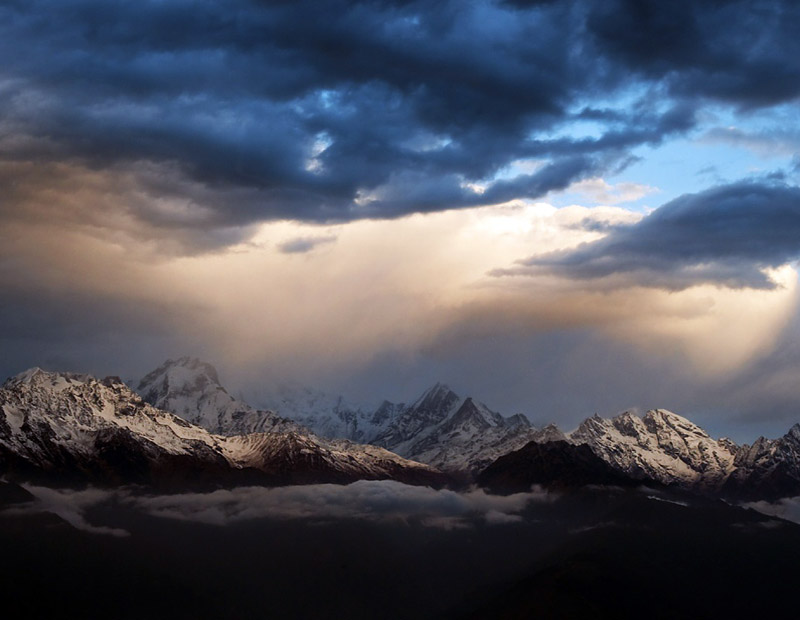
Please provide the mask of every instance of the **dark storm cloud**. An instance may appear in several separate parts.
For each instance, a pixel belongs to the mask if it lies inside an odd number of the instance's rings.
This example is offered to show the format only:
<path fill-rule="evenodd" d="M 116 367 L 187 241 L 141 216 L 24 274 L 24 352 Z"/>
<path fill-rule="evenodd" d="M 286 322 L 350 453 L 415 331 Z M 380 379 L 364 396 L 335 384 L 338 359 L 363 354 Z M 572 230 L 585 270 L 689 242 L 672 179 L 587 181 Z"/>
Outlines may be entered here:
<path fill-rule="evenodd" d="M 733 287 L 771 288 L 775 285 L 762 270 L 783 265 L 800 257 L 800 188 L 762 182 L 742 182 L 679 197 L 656 210 L 634 225 L 614 228 L 605 238 L 575 248 L 521 260 L 519 268 L 495 271 L 496 275 L 530 274 L 547 272 L 582 280 L 617 277 L 616 282 L 622 285 L 634 284 L 679 289 L 706 282 Z"/>
<path fill-rule="evenodd" d="M 746 108 L 774 105 L 795 99 L 800 93 L 800 40 L 797 36 L 800 7 L 795 2 L 713 0 L 709 2 L 661 2 L 657 0 L 619 0 L 597 4 L 587 20 L 587 29 L 597 46 L 609 60 L 650 79 L 663 80 L 671 93 L 677 96 L 702 96 L 728 102 Z"/>
<path fill-rule="evenodd" d="M 0 161 L 59 162 L 94 171 L 131 171 L 135 184 L 115 189 L 127 212 L 150 228 L 191 231 L 184 245 L 221 246 L 240 240 L 234 232 L 203 239 L 209 232 L 274 218 L 326 221 L 379 217 L 539 197 L 586 177 L 620 169 L 630 162 L 632 148 L 693 129 L 700 98 L 711 98 L 745 107 L 777 104 L 793 99 L 798 92 L 797 10 L 781 3 L 620 3 L 542 2 L 479 3 L 363 2 L 128 2 L 36 0 L 4 3 L 0 9 L 0 52 L 5 60 L 0 76 Z M 495 176 L 515 161 L 527 157 L 542 161 L 544 169 L 510 178 Z M 597 121 L 603 130 L 593 139 L 569 137 L 569 123 L 577 119 Z M 176 220 L 145 204 L 155 197 L 185 203 L 185 216 Z M 619 105 L 597 105 L 632 85 L 644 86 L 647 94 Z M 29 180 L 28 192 L 41 201 L 49 180 L 45 174 Z M 26 209 L 29 203 L 6 199 L 3 211 Z M 473 182 L 486 188 L 482 193 L 469 188 Z M 564 129 L 567 137 L 548 137 Z"/>

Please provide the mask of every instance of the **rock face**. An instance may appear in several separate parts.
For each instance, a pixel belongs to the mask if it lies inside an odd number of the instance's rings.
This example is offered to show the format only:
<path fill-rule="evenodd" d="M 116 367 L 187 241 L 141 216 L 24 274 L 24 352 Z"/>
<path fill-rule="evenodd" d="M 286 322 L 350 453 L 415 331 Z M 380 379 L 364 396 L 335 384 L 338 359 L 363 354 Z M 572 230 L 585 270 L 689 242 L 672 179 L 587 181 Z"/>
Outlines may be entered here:
<path fill-rule="evenodd" d="M 0 472 L 9 476 L 101 484 L 137 483 L 188 488 L 204 485 L 263 483 L 348 482 L 360 479 L 394 479 L 410 483 L 441 484 L 445 478 L 431 467 L 406 460 L 381 448 L 355 445 L 345 441 L 325 441 L 293 430 L 232 436 L 218 435 L 146 403 L 118 379 L 111 377 L 101 380 L 85 375 L 46 372 L 36 368 L 9 379 L 0 390 Z"/>
<path fill-rule="evenodd" d="M 648 478 L 667 484 L 674 484 L 701 489 L 718 489 L 735 468 L 735 446 L 731 441 L 716 441 L 702 429 L 683 417 L 662 409 L 648 411 L 642 418 L 628 411 L 609 420 L 594 416 L 584 421 L 569 437 L 573 443 L 587 445 L 608 464 L 634 478 Z"/>

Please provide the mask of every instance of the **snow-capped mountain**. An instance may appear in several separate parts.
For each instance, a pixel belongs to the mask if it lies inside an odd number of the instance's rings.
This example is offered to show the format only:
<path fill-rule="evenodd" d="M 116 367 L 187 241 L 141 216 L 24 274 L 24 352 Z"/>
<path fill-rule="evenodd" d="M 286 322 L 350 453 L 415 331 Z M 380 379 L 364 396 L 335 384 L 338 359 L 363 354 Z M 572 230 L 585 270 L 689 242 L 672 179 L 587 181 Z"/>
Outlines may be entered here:
<path fill-rule="evenodd" d="M 685 418 L 663 409 L 650 410 L 642 417 L 626 412 L 611 419 L 603 419 L 596 415 L 584 421 L 568 438 L 576 444 L 587 444 L 595 453 L 617 469 L 635 478 L 649 478 L 663 483 L 711 489 L 719 488 L 735 468 L 736 446 L 728 440 L 714 440 L 702 429 Z"/>
<path fill-rule="evenodd" d="M 785 436 L 775 439 L 759 438 L 751 445 L 744 445 L 737 451 L 734 463 L 736 468 L 726 482 L 725 490 L 735 495 L 751 498 L 777 499 L 797 495 L 800 491 L 800 424 L 795 424 Z"/>
<path fill-rule="evenodd" d="M 322 437 L 347 439 L 363 443 L 370 443 L 404 407 L 386 401 L 377 408 L 348 402 L 344 397 L 319 390 L 292 384 L 284 384 L 271 391 L 262 390 L 248 393 L 247 400 L 262 409 L 278 412 L 280 416 L 290 419 L 309 429 L 315 434 Z"/>
<path fill-rule="evenodd" d="M 476 472 L 500 456 L 523 446 L 531 441 L 541 440 L 553 431 L 533 429 L 527 419 L 521 415 L 505 417 L 470 397 L 462 398 L 445 385 L 438 383 L 424 393 L 412 404 L 392 419 L 384 430 L 372 441 L 408 458 L 431 464 L 442 470 Z"/>
<path fill-rule="evenodd" d="M 314 433 L 320 441 L 346 440 L 383 447 L 404 457 L 450 471 L 477 471 L 498 457 L 531 441 L 564 438 L 560 431 L 533 429 L 523 415 L 517 415 L 506 418 L 473 399 L 459 396 L 444 384 L 438 383 L 426 391 L 409 406 L 385 401 L 376 408 L 356 405 L 340 397 L 309 388 L 284 385 L 271 392 L 252 393 L 259 410 L 236 398 L 221 386 L 214 366 L 194 358 L 184 357 L 176 360 L 169 360 L 143 378 L 136 391 L 150 404 L 176 414 L 217 434 L 228 435 L 270 430 L 294 431 L 303 434 Z"/>
<path fill-rule="evenodd" d="M 409 461 L 378 447 L 355 445 L 346 441 L 325 441 L 293 431 L 257 433 L 234 436 L 217 435 L 146 403 L 115 376 L 99 380 L 87 375 L 48 372 L 34 368 L 8 380 L 0 390 L 0 473 L 13 476 L 61 478 L 66 481 L 85 480 L 101 483 L 135 482 L 153 484 L 177 484 L 183 487 L 206 483 L 263 483 L 346 482 L 362 479 L 395 479 L 411 483 L 441 483 L 444 477 L 431 467 Z"/>
<path fill-rule="evenodd" d="M 519 415 L 506 418 L 473 399 L 461 397 L 444 384 L 437 383 L 409 405 L 392 403 L 385 400 L 376 408 L 355 405 L 338 396 L 333 396 L 308 388 L 284 387 L 271 394 L 257 395 L 259 405 L 267 406 L 282 416 L 292 419 L 325 437 L 342 437 L 383 447 L 403 456 L 447 471 L 472 472 L 477 471 L 498 457 L 544 435 L 531 427 L 525 416 Z"/>
<path fill-rule="evenodd" d="M 738 446 L 728 439 L 715 439 L 688 419 L 663 409 L 651 410 L 641 417 L 629 411 L 608 420 L 594 415 L 567 436 L 553 424 L 536 430 L 523 415 L 505 417 L 471 397 L 461 397 L 443 383 L 437 383 L 408 406 L 385 401 L 375 409 L 348 403 L 344 398 L 308 388 L 286 387 L 258 395 L 261 410 L 231 396 L 220 384 L 214 367 L 191 357 L 167 362 L 144 378 L 138 389 L 146 401 L 223 436 L 262 430 L 293 432 L 335 452 L 346 443 L 350 451 L 357 449 L 350 439 L 378 446 L 402 456 L 453 473 L 477 474 L 492 462 L 533 442 L 538 444 L 566 440 L 576 445 L 586 445 L 609 466 L 631 478 L 744 497 L 785 495 L 789 488 L 800 494 L 800 424 L 777 440 L 761 438 L 751 446 Z M 315 438 L 306 427 L 322 436 Z"/>
<path fill-rule="evenodd" d="M 490 484 L 515 488 L 526 481 L 551 484 L 568 483 L 570 477 L 580 480 L 597 474 L 602 478 L 606 474 L 594 467 L 587 469 L 589 461 L 566 449 L 560 439 L 565 439 L 574 446 L 585 446 L 615 471 L 630 480 L 645 483 L 657 483 L 734 499 L 774 499 L 800 495 L 800 424 L 795 425 L 785 436 L 772 440 L 761 437 L 752 445 L 738 446 L 727 438 L 715 440 L 705 431 L 684 417 L 663 409 L 649 410 L 642 418 L 630 411 L 609 419 L 594 416 L 585 420 L 577 429 L 565 437 L 556 427 L 551 427 L 552 437 L 539 437 L 523 448 L 497 459 L 478 479 Z M 545 463 L 546 459 L 556 459 L 550 463 Z"/>
<path fill-rule="evenodd" d="M 256 410 L 248 404 L 231 396 L 220 383 L 216 369 L 211 365 L 191 357 L 183 357 L 176 360 L 169 360 L 142 378 L 136 390 L 143 400 L 155 407 L 175 414 L 214 433 L 225 435 L 237 435 L 258 432 L 305 432 L 295 423 L 280 417 L 268 410 Z"/>

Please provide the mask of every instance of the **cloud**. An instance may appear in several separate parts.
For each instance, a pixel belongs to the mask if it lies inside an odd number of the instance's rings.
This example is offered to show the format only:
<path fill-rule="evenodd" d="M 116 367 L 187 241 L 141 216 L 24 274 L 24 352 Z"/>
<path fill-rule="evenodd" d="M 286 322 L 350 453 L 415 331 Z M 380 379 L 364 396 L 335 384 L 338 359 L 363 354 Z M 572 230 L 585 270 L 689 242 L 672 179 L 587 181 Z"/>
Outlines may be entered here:
<path fill-rule="evenodd" d="M 545 272 L 532 278 L 490 278 L 485 273 L 498 265 L 508 265 L 534 248 L 543 253 L 562 251 L 601 239 L 612 230 L 636 225 L 643 216 L 618 207 L 555 207 L 545 203 L 512 202 L 498 207 L 459 210 L 325 227 L 282 221 L 262 225 L 252 239 L 225 252 L 134 262 L 124 247 L 57 226 L 23 237 L 15 227 L 0 231 L 0 280 L 7 295 L 0 309 L 0 340 L 7 354 L 0 362 L 5 377 L 34 365 L 137 379 L 167 358 L 191 353 L 217 365 L 223 384 L 234 392 L 290 381 L 346 395 L 352 400 L 409 402 L 436 380 L 446 381 L 462 394 L 475 396 L 503 413 L 526 412 L 539 423 L 558 422 L 568 427 L 594 412 L 612 413 L 634 405 L 669 408 L 693 417 L 696 412 L 715 411 L 714 423 L 746 413 L 754 419 L 785 419 L 796 410 L 791 372 L 798 360 L 780 366 L 783 355 L 768 359 L 776 342 L 791 349 L 798 339 L 782 331 L 797 307 L 792 268 L 776 272 L 784 287 L 760 290 L 695 286 L 676 293 L 633 284 L 610 290 L 604 280 L 575 281 Z M 292 239 L 336 235 L 337 242 L 301 256 L 281 253 L 278 244 Z"/>
<path fill-rule="evenodd" d="M 597 203 L 611 205 L 635 201 L 647 195 L 658 191 L 657 188 L 643 184 L 627 182 L 611 184 L 601 178 L 591 178 L 576 183 L 568 189 L 587 196 Z"/>
<path fill-rule="evenodd" d="M 64 189 L 81 187 L 84 195 L 72 226 L 88 220 L 107 236 L 122 226 L 138 240 L 155 241 L 182 253 L 205 252 L 239 243 L 257 222 L 287 218 L 313 222 L 346 221 L 533 199 L 628 165 L 637 146 L 659 144 L 667 137 L 686 134 L 697 125 L 697 112 L 709 99 L 742 109 L 790 102 L 798 95 L 797 10 L 791 3 L 763 2 L 758 10 L 743 2 L 691 3 L 617 2 L 600 6 L 579 1 L 501 3 L 344 2 L 267 3 L 237 0 L 223 7 L 213 2 L 108 3 L 97 0 L 24 2 L 5 4 L 0 11 L 0 52 L 9 59 L 0 75 L 0 159 L 4 165 L 34 167 L 6 186 L 4 212 L 14 214 L 60 202 L 50 213 L 64 218 Z M 533 159 L 544 163 L 539 171 L 502 176 L 515 162 Z M 592 137 L 570 135 L 570 123 L 590 120 L 600 128 Z M 618 200 L 633 190 L 620 188 Z"/>
<path fill-rule="evenodd" d="M 606 204 L 636 199 L 656 184 L 666 197 L 697 184 L 704 141 L 718 138 L 789 153 L 796 119 L 799 8 L 787 1 L 697 3 L 552 1 L 419 2 L 322 0 L 289 3 L 184 1 L 31 0 L 0 5 L 0 183 L 0 344 L 7 375 L 33 365 L 129 376 L 141 374 L 164 358 L 187 353 L 211 359 L 241 383 L 286 378 L 372 397 L 408 398 L 433 376 L 473 386 L 508 408 L 541 408 L 544 421 L 578 415 L 634 398 L 669 397 L 662 377 L 669 376 L 687 395 L 686 358 L 706 377 L 748 369 L 749 403 L 768 416 L 775 401 L 754 398 L 771 365 L 763 362 L 793 307 L 792 277 L 778 266 L 794 257 L 793 187 L 750 180 L 685 196 L 646 217 L 620 209 L 553 208 L 575 187 Z M 678 150 L 690 160 L 687 173 L 648 176 Z M 715 156 L 716 178 L 738 178 L 743 170 Z M 541 375 L 555 382 L 554 367 L 565 373 L 556 396 Z M 496 269 L 530 277 L 486 278 Z M 713 134 L 716 126 L 737 126 L 741 133 Z M 582 394 L 574 394 L 577 368 L 584 376 Z M 788 394 L 788 372 L 782 373 L 780 394 Z M 640 377 L 642 385 L 630 386 L 625 373 Z"/>
<path fill-rule="evenodd" d="M 740 128 L 731 126 L 727 127 L 715 127 L 709 130 L 699 138 L 700 142 L 714 144 L 722 144 L 749 149 L 764 157 L 789 156 L 796 154 L 800 145 L 800 133 L 791 128 L 785 128 L 779 131 L 775 130 L 765 131 L 746 131 Z"/>
<path fill-rule="evenodd" d="M 496 275 L 521 275 L 545 272 L 577 280 L 606 279 L 612 287 L 639 285 L 679 291 L 705 282 L 733 288 L 743 287 L 769 289 L 779 285 L 770 274 L 770 269 L 775 269 L 800 257 L 800 246 L 797 241 L 800 230 L 800 188 L 776 183 L 741 182 L 717 187 L 695 194 L 684 195 L 662 206 L 635 224 L 614 229 L 606 236 L 578 247 L 535 256 L 519 261 L 520 268 L 495 271 Z"/>
<path fill-rule="evenodd" d="M 109 502 L 118 502 L 155 517 L 225 526 L 256 519 L 306 519 L 316 521 L 354 519 L 384 522 L 415 522 L 427 527 L 450 529 L 469 527 L 477 518 L 493 526 L 522 521 L 520 513 L 532 503 L 553 501 L 556 496 L 535 487 L 529 492 L 505 496 L 490 495 L 479 489 L 462 492 L 411 486 L 392 481 L 359 481 L 345 486 L 328 484 L 282 487 L 242 487 L 205 493 L 190 493 L 170 495 L 139 495 L 128 489 L 109 490 L 89 489 L 81 491 L 53 489 L 35 486 L 25 486 L 38 499 L 34 504 L 12 508 L 18 513 L 53 512 L 78 529 L 92 533 L 116 536 L 129 536 L 128 532 L 122 529 L 90 524 L 86 518 L 86 512 L 93 507 Z"/>
<path fill-rule="evenodd" d="M 676 96 L 698 96 L 729 102 L 744 108 L 767 106 L 789 101 L 800 95 L 800 65 L 794 60 L 800 48 L 794 33 L 800 14 L 796 3 L 782 1 L 748 2 L 741 0 L 701 3 L 670 3 L 668 7 L 656 0 L 619 0 L 594 6 L 586 22 L 599 52 L 642 77 L 663 81 L 669 92 Z"/>
<path fill-rule="evenodd" d="M 61 490 L 29 485 L 23 485 L 28 491 L 36 497 L 36 501 L 28 505 L 17 506 L 12 509 L 16 514 L 25 514 L 43 512 L 53 513 L 62 518 L 76 529 L 90 533 L 120 537 L 125 537 L 131 535 L 128 531 L 118 528 L 94 525 L 88 522 L 85 515 L 86 510 L 107 500 L 112 496 L 109 492 L 97 489 L 88 489 L 80 491 L 70 490 Z"/>
<path fill-rule="evenodd" d="M 262 518 L 327 520 L 332 519 L 363 519 L 379 521 L 418 521 L 424 525 L 449 529 L 468 526 L 468 519 L 481 518 L 492 524 L 517 521 L 521 511 L 531 502 L 549 501 L 553 497 L 540 490 L 506 496 L 492 496 L 479 489 L 461 493 L 452 491 L 410 486 L 391 481 L 359 481 L 346 486 L 332 485 L 313 485 L 275 488 L 249 487 L 205 493 L 131 498 L 132 505 L 154 516 L 219 525 L 227 525 L 243 521 Z"/>
<path fill-rule="evenodd" d="M 278 245 L 279 250 L 283 253 L 288 254 L 311 252 L 320 246 L 336 242 L 337 236 L 329 235 L 331 236 L 303 237 L 297 237 L 283 242 Z"/>
<path fill-rule="evenodd" d="M 783 498 L 775 502 L 760 501 L 743 504 L 744 507 L 752 509 L 767 515 L 781 518 L 796 523 L 800 523 L 800 497 L 791 497 L 787 498 Z"/>

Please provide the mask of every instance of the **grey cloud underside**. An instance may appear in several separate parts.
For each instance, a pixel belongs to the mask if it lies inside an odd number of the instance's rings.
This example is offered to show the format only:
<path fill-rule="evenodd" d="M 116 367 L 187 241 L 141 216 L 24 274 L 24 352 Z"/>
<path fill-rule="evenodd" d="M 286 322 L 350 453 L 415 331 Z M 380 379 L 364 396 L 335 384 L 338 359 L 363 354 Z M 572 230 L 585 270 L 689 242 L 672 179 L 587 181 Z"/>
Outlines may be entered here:
<path fill-rule="evenodd" d="M 580 245 L 576 248 L 532 257 L 519 262 L 519 267 L 497 270 L 494 275 L 532 275 L 545 272 L 581 280 L 618 278 L 611 281 L 624 286 L 635 284 L 672 289 L 681 289 L 697 284 L 709 282 L 731 287 L 773 288 L 776 284 L 763 272 L 800 258 L 800 188 L 774 183 L 753 181 L 732 184 L 680 197 L 666 204 L 633 225 L 614 228 L 600 240 Z"/>
<path fill-rule="evenodd" d="M 232 3 L 55 1 L 6 2 L 0 10 L 0 51 L 7 60 L 0 76 L 0 162 L 66 162 L 95 171 L 133 171 L 133 187 L 122 190 L 129 213 L 158 228 L 189 229 L 198 238 L 212 231 L 278 217 L 323 222 L 378 217 L 539 197 L 582 178 L 626 166 L 633 148 L 692 130 L 698 106 L 710 99 L 748 108 L 792 101 L 799 89 L 798 11 L 789 3 L 613 3 L 551 2 L 477 3 L 363 2 L 264 3 L 241 0 Z M 185 201 L 188 214 L 180 217 L 132 199 L 142 193 Z M 598 138 L 553 137 L 575 119 L 591 119 L 603 128 Z M 545 162 L 537 172 L 496 180 L 495 174 L 522 157 Z M 619 105 L 600 104 L 631 86 L 643 87 L 644 95 Z M 232 233 L 203 240 L 206 246 L 225 245 L 236 239 Z M 46 174 L 28 180 L 32 189 L 48 183 Z M 489 185 L 482 195 L 466 186 L 470 181 Z"/>
<path fill-rule="evenodd" d="M 291 239 L 279 244 L 278 248 L 282 253 L 289 254 L 305 253 L 310 252 L 319 247 L 336 242 L 337 237 L 332 234 L 327 236 L 305 237 L 298 237 Z"/>

